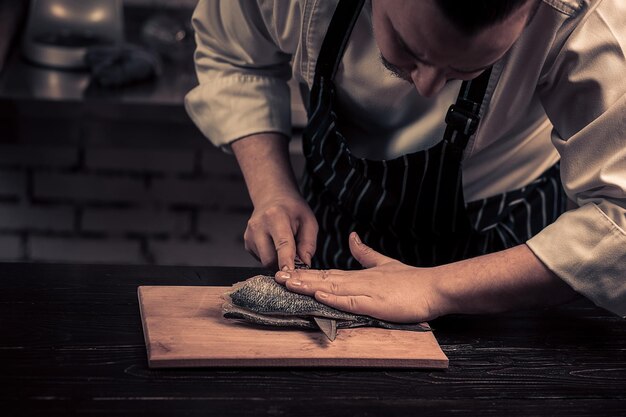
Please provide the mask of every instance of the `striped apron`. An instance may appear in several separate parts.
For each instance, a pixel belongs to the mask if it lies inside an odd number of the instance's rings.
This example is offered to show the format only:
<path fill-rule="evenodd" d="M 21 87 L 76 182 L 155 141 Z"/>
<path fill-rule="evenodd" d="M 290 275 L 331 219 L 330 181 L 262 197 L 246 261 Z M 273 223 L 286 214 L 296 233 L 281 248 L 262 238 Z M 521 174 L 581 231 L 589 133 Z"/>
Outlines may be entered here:
<path fill-rule="evenodd" d="M 348 234 L 355 230 L 367 245 L 384 254 L 410 265 L 425 267 L 439 265 L 504 249 L 522 243 L 551 223 L 564 211 L 566 201 L 561 187 L 558 164 L 526 187 L 466 204 L 463 196 L 461 164 L 464 148 L 480 122 L 478 115 L 489 79 L 490 69 L 474 80 L 464 82 L 455 104 L 451 106 L 446 117 L 447 124 L 443 140 L 431 148 L 388 160 L 370 160 L 356 157 L 351 153 L 346 140 L 337 127 L 337 115 L 335 111 L 335 89 L 333 79 L 364 1 L 340 0 L 323 42 L 316 66 L 314 82 L 309 96 L 308 123 L 303 133 L 303 149 L 306 159 L 306 167 L 301 184 L 303 194 L 316 216 L 319 227 L 317 250 L 312 263 L 315 268 L 355 269 L 360 267 L 349 251 Z"/>

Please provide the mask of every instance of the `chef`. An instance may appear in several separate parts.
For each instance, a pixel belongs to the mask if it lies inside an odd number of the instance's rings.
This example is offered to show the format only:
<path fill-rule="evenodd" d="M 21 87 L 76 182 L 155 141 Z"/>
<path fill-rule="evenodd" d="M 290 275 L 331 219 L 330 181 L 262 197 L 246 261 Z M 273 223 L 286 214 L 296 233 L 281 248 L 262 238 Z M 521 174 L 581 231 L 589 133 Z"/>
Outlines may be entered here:
<path fill-rule="evenodd" d="M 580 294 L 617 315 L 626 316 L 626 32 L 626 4 L 619 0 L 341 0 L 337 1 L 285 0 L 230 1 L 200 0 L 193 18 L 197 44 L 195 58 L 199 85 L 186 96 L 186 111 L 212 143 L 237 156 L 254 208 L 244 235 L 246 248 L 266 266 L 279 267 L 275 279 L 293 291 L 313 296 L 319 301 L 339 309 L 398 322 L 421 321 L 452 313 L 489 313 L 565 303 Z M 289 91 L 287 82 L 291 76 L 300 84 L 310 117 L 302 138 L 307 169 L 299 185 L 289 163 L 288 142 L 291 132 Z M 294 269 L 297 257 L 316 269 Z"/>

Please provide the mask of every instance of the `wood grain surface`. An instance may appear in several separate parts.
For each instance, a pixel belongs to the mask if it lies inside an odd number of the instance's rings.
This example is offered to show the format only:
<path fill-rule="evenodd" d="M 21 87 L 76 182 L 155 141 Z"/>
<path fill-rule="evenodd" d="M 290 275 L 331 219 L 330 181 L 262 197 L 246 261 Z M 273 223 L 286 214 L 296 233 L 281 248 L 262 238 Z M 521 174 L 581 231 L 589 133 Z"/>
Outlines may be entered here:
<path fill-rule="evenodd" d="M 330 342 L 320 331 L 264 327 L 223 318 L 221 307 L 224 301 L 221 297 L 229 288 L 217 286 L 143 286 L 138 288 L 138 293 L 149 363 L 152 368 L 169 367 L 256 367 L 263 366 L 278 367 L 290 366 L 303 367 L 387 367 L 410 368 L 448 368 L 448 359 L 439 346 L 432 332 L 419 332 L 369 328 L 345 329 L 339 330 L 336 341 Z"/>
<path fill-rule="evenodd" d="M 259 268 L 74 265 L 0 263 L 0 412 L 2 416 L 115 416 L 214 416 L 227 417 L 256 416 L 341 417 L 399 416 L 568 417 L 626 416 L 626 320 L 610 314 L 583 300 L 559 307 L 490 315 L 447 316 L 430 322 L 443 351 L 451 359 L 448 369 L 264 367 L 238 368 L 149 368 L 137 296 L 137 286 L 226 286 L 254 275 L 271 273 Z"/>

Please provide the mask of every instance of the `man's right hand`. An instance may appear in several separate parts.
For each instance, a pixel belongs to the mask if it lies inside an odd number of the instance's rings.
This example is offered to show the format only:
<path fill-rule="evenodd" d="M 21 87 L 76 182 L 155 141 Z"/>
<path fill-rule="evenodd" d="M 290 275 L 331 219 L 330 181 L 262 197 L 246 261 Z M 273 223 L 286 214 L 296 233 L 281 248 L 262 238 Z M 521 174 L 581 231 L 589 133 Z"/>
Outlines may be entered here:
<path fill-rule="evenodd" d="M 246 250 L 258 258 L 263 265 L 269 268 L 273 267 L 294 269 L 294 261 L 296 254 L 305 263 L 311 266 L 311 259 L 315 252 L 318 226 L 315 216 L 304 199 L 300 196 L 294 197 L 287 196 L 285 197 L 269 199 L 265 204 L 256 205 L 253 213 L 248 223 L 244 236 Z"/>
<path fill-rule="evenodd" d="M 309 265 L 316 248 L 318 225 L 313 213 L 299 191 L 289 158 L 287 138 L 277 133 L 261 133 L 245 137 L 232 143 L 232 149 L 243 173 L 254 208 L 253 212 L 244 235 L 245 247 L 252 254 L 267 268 L 294 269 L 294 259 L 297 254 L 303 262 Z"/>

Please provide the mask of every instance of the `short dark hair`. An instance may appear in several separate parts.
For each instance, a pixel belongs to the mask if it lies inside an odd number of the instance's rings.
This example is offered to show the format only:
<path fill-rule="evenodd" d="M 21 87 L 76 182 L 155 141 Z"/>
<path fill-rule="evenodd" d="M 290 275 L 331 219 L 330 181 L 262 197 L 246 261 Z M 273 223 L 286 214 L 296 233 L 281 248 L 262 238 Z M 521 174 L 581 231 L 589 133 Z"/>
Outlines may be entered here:
<path fill-rule="evenodd" d="M 471 36 L 490 26 L 500 22 L 504 20 L 517 10 L 530 1 L 535 1 L 538 5 L 540 0 L 435 0 L 435 2 L 443 13 L 451 22 L 458 29 L 465 34 Z"/>

